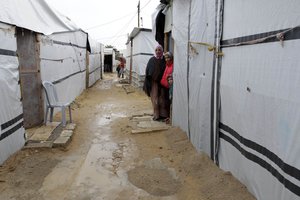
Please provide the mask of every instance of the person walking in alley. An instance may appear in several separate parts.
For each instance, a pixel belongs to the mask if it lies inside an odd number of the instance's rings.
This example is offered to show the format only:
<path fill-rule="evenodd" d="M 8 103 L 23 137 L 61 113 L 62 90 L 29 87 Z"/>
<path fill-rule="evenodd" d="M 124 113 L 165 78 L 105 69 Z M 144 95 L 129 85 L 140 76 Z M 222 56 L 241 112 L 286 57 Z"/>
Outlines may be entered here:
<path fill-rule="evenodd" d="M 169 112 L 170 112 L 168 104 L 168 90 L 160 84 L 166 65 L 166 63 L 163 54 L 163 49 L 161 45 L 158 45 L 155 49 L 155 56 L 151 57 L 148 62 L 147 65 L 145 73 L 145 79 L 143 89 L 144 91 L 151 99 L 153 110 L 153 120 L 154 120 L 158 121 L 163 120 L 169 117 Z"/>
<path fill-rule="evenodd" d="M 118 77 L 124 78 L 125 63 L 125 58 L 121 57 L 119 59 L 120 62 L 118 66 L 119 70 L 118 71 Z"/>

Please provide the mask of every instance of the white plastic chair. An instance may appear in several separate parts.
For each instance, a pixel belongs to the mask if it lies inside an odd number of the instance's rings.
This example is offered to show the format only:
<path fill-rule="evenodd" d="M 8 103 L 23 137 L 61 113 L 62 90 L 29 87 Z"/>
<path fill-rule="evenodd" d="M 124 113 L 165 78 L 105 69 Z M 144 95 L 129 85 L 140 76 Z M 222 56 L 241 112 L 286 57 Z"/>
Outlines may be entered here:
<path fill-rule="evenodd" d="M 50 122 L 54 121 L 53 120 L 53 114 L 54 108 L 61 108 L 62 120 L 62 125 L 65 126 L 66 126 L 66 115 L 65 110 L 68 106 L 69 110 L 70 123 L 72 122 L 71 111 L 71 105 L 70 107 L 71 102 L 59 102 L 54 84 L 48 81 L 43 81 L 42 85 L 43 85 L 45 92 L 47 101 L 46 106 L 46 112 L 44 121 L 45 125 L 47 123 L 48 111 L 50 108 Z"/>

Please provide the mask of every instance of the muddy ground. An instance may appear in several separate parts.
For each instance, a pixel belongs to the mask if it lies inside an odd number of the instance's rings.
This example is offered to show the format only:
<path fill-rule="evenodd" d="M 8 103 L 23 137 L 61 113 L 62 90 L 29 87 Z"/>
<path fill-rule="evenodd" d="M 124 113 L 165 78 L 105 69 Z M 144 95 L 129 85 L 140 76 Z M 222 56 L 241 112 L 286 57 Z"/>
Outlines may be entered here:
<path fill-rule="evenodd" d="M 127 93 L 119 83 L 115 74 L 105 75 L 104 80 L 97 82 L 92 88 L 85 90 L 72 106 L 72 113 L 74 121 L 77 125 L 71 142 L 66 148 L 46 148 L 24 149 L 9 158 L 0 168 L 0 199 L 31 200 L 146 200 L 226 200 L 254 200 L 253 196 L 248 193 L 247 189 L 230 174 L 219 169 L 206 155 L 196 152 L 184 133 L 178 127 L 171 127 L 167 130 L 140 134 L 131 134 L 136 125 L 131 116 L 151 114 L 151 102 L 142 92 L 137 90 Z M 59 115 L 55 119 L 59 121 Z"/>

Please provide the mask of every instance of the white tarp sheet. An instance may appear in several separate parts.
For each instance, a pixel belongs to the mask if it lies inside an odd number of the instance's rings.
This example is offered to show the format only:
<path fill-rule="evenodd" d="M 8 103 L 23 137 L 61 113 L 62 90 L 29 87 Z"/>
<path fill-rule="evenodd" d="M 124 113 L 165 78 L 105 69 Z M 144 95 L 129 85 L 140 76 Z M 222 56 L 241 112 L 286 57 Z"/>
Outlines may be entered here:
<path fill-rule="evenodd" d="M 18 84 L 19 78 L 19 72 L 18 68 L 19 64 L 18 59 L 16 53 L 17 47 L 15 35 L 15 28 L 9 25 L 4 24 L 0 23 L 0 123 L 1 127 L 0 132 L 0 165 L 11 155 L 23 147 L 25 140 L 24 136 L 25 132 L 23 125 L 23 114 L 21 98 L 20 91 L 20 85 Z"/>
<path fill-rule="evenodd" d="M 78 27 L 65 17 L 60 14 L 49 7 L 49 5 L 43 0 L 0 0 L 0 21 L 6 23 L 38 32 L 48 35 L 54 32 L 60 32 L 65 31 L 78 30 Z"/>
<path fill-rule="evenodd" d="M 222 169 L 230 171 L 254 194 L 257 199 L 266 200 L 289 200 L 300 199 L 300 162 L 299 158 L 300 148 L 300 137 L 299 133 L 300 127 L 300 101 L 299 88 L 300 82 L 299 31 L 293 31 L 294 39 L 284 41 L 282 46 L 279 41 L 243 46 L 223 48 L 224 56 L 222 60 L 220 87 L 221 100 L 220 123 L 221 138 L 220 143 L 219 163 Z M 271 32 L 298 26 L 300 21 L 300 3 L 294 0 L 284 1 L 276 0 L 271 2 L 254 0 L 241 2 L 225 1 L 224 14 L 224 40 L 256 35 L 267 32 Z"/>
<path fill-rule="evenodd" d="M 289 28 L 295 27 L 300 25 L 300 20 L 299 9 L 300 5 L 298 0 L 292 0 L 282 1 L 276 0 L 271 3 L 267 0 L 255 0 L 251 1 L 237 1 L 231 2 L 225 1 L 224 14 L 224 31 L 222 36 L 224 40 L 244 36 L 284 29 Z"/>
<path fill-rule="evenodd" d="M 173 124 L 179 126 L 189 134 L 191 141 L 198 150 L 204 151 L 208 154 L 210 154 L 210 146 L 211 96 L 212 72 L 213 60 L 213 52 L 208 51 L 206 46 L 195 44 L 198 42 L 202 42 L 210 44 L 214 44 L 215 18 L 214 12 L 215 10 L 215 2 L 207 1 L 191 1 L 190 31 L 188 30 L 189 12 L 189 1 L 175 1 L 173 9 L 174 15 L 173 36 L 175 41 L 174 64 L 174 87 L 173 110 Z M 190 41 L 192 41 L 188 50 L 188 34 L 190 34 Z M 187 77 L 188 79 L 188 86 L 187 86 Z"/>
<path fill-rule="evenodd" d="M 101 73 L 101 54 L 102 56 L 103 52 L 101 52 L 101 44 L 98 42 L 97 42 L 89 37 L 89 41 L 91 49 L 91 51 L 89 55 L 89 64 L 88 68 L 89 76 L 89 83 L 88 87 L 92 86 L 96 81 L 100 79 Z"/>
<path fill-rule="evenodd" d="M 172 117 L 172 124 L 179 127 L 187 133 L 189 128 L 188 115 L 187 80 L 187 69 L 188 57 L 187 53 L 188 49 L 188 35 L 189 7 L 189 1 L 173 0 L 173 24 L 172 35 L 175 41 L 174 46 L 174 65 L 173 74 L 174 84 L 173 88 Z"/>
<path fill-rule="evenodd" d="M 86 71 L 86 54 L 87 34 L 81 31 L 76 31 L 74 32 L 68 32 L 55 34 L 47 36 L 42 35 L 41 38 L 40 52 L 41 64 L 41 77 L 42 81 L 50 81 L 54 83 L 57 89 L 59 100 L 66 102 L 72 101 L 85 89 Z"/>
<path fill-rule="evenodd" d="M 155 50 L 155 48 L 158 44 L 155 40 L 152 33 L 150 29 L 141 29 L 135 28 L 132 32 L 136 31 L 137 32 L 133 38 L 132 41 L 133 41 L 132 64 L 132 71 L 136 73 L 140 76 L 144 76 L 146 67 L 149 60 L 154 54 Z M 126 64 L 127 62 L 126 69 L 130 71 L 130 42 L 127 47 L 127 52 L 129 52 L 128 54 Z"/>
<path fill-rule="evenodd" d="M 247 2 L 225 1 L 224 7 L 222 44 L 241 40 L 242 42 L 270 34 L 277 34 L 283 30 L 293 28 L 293 30 L 283 35 L 284 42 L 276 41 L 276 37 L 271 40 L 265 40 L 261 43 L 252 45 L 225 47 L 221 49 L 224 54 L 221 61 L 220 90 L 220 142 L 218 160 L 221 168 L 227 171 L 231 171 L 233 175 L 246 185 L 249 190 L 257 199 L 266 200 L 280 199 L 291 200 L 300 199 L 300 162 L 298 158 L 300 138 L 298 131 L 300 127 L 299 108 L 300 100 L 299 89 L 300 81 L 299 58 L 300 34 L 299 28 L 300 16 L 300 4 L 294 0 L 284 2 L 277 0 L 270 2 L 256 0 Z M 173 26 L 172 33 L 174 40 L 174 68 L 173 125 L 179 126 L 188 133 L 192 142 L 197 149 L 202 150 L 209 154 L 210 144 L 210 128 L 212 73 L 214 65 L 212 52 L 208 52 L 204 46 L 192 43 L 192 47 L 188 48 L 188 41 L 213 44 L 219 30 L 214 30 L 219 21 L 214 19 L 220 15 L 215 7 L 216 2 L 191 0 L 187 1 L 173 0 Z"/>

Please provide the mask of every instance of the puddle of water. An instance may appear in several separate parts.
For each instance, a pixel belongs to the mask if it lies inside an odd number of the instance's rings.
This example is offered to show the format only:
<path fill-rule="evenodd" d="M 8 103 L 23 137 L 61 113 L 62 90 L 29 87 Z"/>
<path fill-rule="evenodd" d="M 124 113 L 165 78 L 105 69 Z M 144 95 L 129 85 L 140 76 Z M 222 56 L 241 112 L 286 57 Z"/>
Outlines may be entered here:
<path fill-rule="evenodd" d="M 103 90 L 110 89 L 111 89 L 113 80 L 105 80 L 102 82 L 101 83 L 98 87 L 98 88 Z"/>
<path fill-rule="evenodd" d="M 126 114 L 121 112 L 119 113 L 112 113 L 111 115 L 101 116 L 96 119 L 98 127 L 99 126 L 103 126 L 107 125 L 113 120 L 118 118 L 122 118 L 126 117 Z"/>
<path fill-rule="evenodd" d="M 123 186 L 129 185 L 128 184 L 127 176 L 123 175 L 127 173 L 120 170 L 116 173 L 114 170 L 115 164 L 113 156 L 114 152 L 120 152 L 119 148 L 121 147 L 117 144 L 112 142 L 104 142 L 101 144 L 94 144 L 92 145 L 76 179 L 75 185 L 88 192 L 93 193 L 101 191 L 102 195 L 100 196 L 105 196 L 111 194 L 112 191 L 121 191 Z"/>
<path fill-rule="evenodd" d="M 170 169 L 161 162 L 160 158 L 156 158 L 145 162 L 145 165 L 137 167 L 128 171 L 128 178 L 131 183 L 136 186 L 142 189 L 155 196 L 170 196 L 175 194 L 180 186 L 180 182 L 178 178 L 174 169 Z"/>
<path fill-rule="evenodd" d="M 108 125 L 111 121 L 112 120 L 108 117 L 100 117 L 95 121 L 97 121 L 97 125 L 99 126 L 103 126 Z"/>
<path fill-rule="evenodd" d="M 120 113 L 113 113 L 112 116 L 114 118 L 122 118 L 127 117 L 126 113 L 122 112 L 118 112 Z"/>

